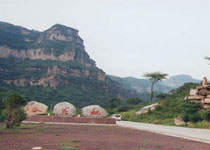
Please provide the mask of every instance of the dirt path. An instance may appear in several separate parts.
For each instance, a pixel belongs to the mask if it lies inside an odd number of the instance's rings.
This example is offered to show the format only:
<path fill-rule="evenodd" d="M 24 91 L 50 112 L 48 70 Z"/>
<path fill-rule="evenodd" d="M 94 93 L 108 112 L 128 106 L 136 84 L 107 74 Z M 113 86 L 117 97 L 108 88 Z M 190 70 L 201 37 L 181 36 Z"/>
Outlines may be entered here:
<path fill-rule="evenodd" d="M 59 125 L 37 124 L 32 124 L 34 125 L 26 124 L 24 128 L 12 130 L 4 130 L 0 126 L 0 150 L 30 150 L 33 148 L 31 147 L 40 146 L 45 150 L 210 150 L 210 144 L 202 143 L 174 137 L 159 134 L 143 131 L 115 126 L 102 126 L 80 125 Z"/>
<path fill-rule="evenodd" d="M 117 124 L 118 126 L 131 128 L 140 130 L 149 131 L 166 135 L 170 135 L 171 136 L 184 138 L 186 139 L 198 141 L 208 143 L 210 144 L 210 130 L 208 129 L 202 129 L 188 128 L 180 127 L 168 126 L 158 125 L 143 123 L 132 122 L 126 121 L 118 121 Z"/>

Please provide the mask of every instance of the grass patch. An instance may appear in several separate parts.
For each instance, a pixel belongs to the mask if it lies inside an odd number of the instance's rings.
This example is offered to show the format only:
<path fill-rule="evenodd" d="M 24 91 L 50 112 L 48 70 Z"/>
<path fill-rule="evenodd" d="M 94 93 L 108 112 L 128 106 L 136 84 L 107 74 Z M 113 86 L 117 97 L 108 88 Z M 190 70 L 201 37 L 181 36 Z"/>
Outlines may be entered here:
<path fill-rule="evenodd" d="M 210 122 L 204 121 L 200 121 L 202 122 L 192 123 L 194 124 L 190 124 L 186 127 L 197 128 L 203 128 L 210 129 Z"/>
<path fill-rule="evenodd" d="M 58 149 L 61 150 L 77 150 L 78 149 L 78 145 L 73 145 L 69 143 L 59 143 L 58 145 Z"/>
<path fill-rule="evenodd" d="M 6 125 L 5 123 L 0 123 L 0 131 L 5 132 L 27 132 L 29 131 L 35 133 L 47 133 L 45 132 L 56 133 L 57 135 L 57 130 L 64 128 L 59 126 L 48 125 L 43 123 L 37 124 L 21 124 L 21 126 L 18 126 L 11 129 L 5 129 Z"/>
<path fill-rule="evenodd" d="M 76 143 L 79 143 L 81 141 L 79 140 L 75 139 L 70 142 Z"/>

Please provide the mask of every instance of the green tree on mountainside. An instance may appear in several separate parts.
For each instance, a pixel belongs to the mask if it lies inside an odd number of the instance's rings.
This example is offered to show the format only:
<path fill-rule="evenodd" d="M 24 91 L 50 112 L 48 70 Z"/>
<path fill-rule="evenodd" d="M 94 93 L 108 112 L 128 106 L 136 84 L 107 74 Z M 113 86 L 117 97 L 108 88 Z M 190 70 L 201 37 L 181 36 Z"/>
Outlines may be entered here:
<path fill-rule="evenodd" d="M 154 96 L 154 90 L 153 92 L 154 86 L 155 84 L 160 81 L 167 78 L 165 77 L 169 75 L 168 74 L 159 72 L 152 72 L 150 73 L 146 73 L 142 76 L 146 77 L 150 80 L 151 84 L 151 96 L 150 100 L 152 101 Z"/>

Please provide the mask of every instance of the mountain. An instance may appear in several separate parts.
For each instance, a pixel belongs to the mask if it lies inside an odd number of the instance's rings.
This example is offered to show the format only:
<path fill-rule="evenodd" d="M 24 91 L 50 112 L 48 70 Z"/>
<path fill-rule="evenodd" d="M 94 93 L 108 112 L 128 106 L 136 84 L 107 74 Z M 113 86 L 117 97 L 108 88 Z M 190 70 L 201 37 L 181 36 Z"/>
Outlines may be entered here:
<path fill-rule="evenodd" d="M 157 93 L 169 93 L 172 89 L 176 89 L 176 88 L 180 87 L 186 83 L 192 82 L 193 83 L 198 83 L 201 81 L 192 78 L 191 76 L 187 75 L 179 75 L 175 76 L 169 77 L 169 79 L 164 80 L 160 82 L 155 85 L 154 90 Z M 123 88 L 130 90 L 136 90 L 138 94 L 147 93 L 151 92 L 150 91 L 151 83 L 148 79 L 140 79 L 132 77 L 127 77 L 123 78 L 109 75 L 110 78 L 115 81 L 119 82 Z"/>
<path fill-rule="evenodd" d="M 81 38 L 78 34 L 78 30 L 63 25 L 57 24 L 43 32 L 28 29 L 3 22 L 0 22 L 0 92 L 6 95 L 11 92 L 15 92 L 24 97 L 27 101 L 36 100 L 52 106 L 54 104 L 61 101 L 68 101 L 80 107 L 91 104 L 98 104 L 103 106 L 107 106 L 107 101 L 112 97 L 126 98 L 135 95 L 135 91 L 123 89 L 117 82 L 110 79 L 105 73 L 105 72 L 97 67 L 95 61 L 91 59 L 87 52 L 85 51 L 85 47 Z"/>
<path fill-rule="evenodd" d="M 132 90 L 136 90 L 138 94 L 139 93 L 149 93 L 150 91 L 151 83 L 150 81 L 146 79 L 142 79 L 131 77 L 127 77 L 123 78 L 109 75 L 111 76 L 108 76 L 113 80 L 119 82 L 122 86 L 123 88 Z M 154 91 L 159 93 L 162 92 L 167 93 L 172 89 L 167 86 L 162 85 L 159 83 L 157 83 L 154 88 Z"/>
<path fill-rule="evenodd" d="M 168 86 L 174 89 L 177 88 L 181 87 L 182 86 L 186 83 L 191 83 L 189 82 L 194 83 L 199 83 L 202 81 L 200 80 L 195 79 L 188 75 L 177 75 L 175 76 L 169 77 L 169 79 L 164 80 L 160 82 L 161 85 Z"/>

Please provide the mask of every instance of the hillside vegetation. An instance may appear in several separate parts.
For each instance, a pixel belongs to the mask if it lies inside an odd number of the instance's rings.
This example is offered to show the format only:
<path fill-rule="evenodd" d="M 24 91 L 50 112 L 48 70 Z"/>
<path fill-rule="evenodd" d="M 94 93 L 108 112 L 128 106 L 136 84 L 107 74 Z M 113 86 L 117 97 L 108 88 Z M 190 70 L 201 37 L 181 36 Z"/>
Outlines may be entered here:
<path fill-rule="evenodd" d="M 210 125 L 208 121 L 210 121 L 210 111 L 209 109 L 205 109 L 205 110 L 201 108 L 200 104 L 194 103 L 184 100 L 184 97 L 188 95 L 189 93 L 190 88 L 194 88 L 199 84 L 191 83 L 186 83 L 181 87 L 177 89 L 172 91 L 174 93 L 170 95 L 168 94 L 160 94 L 158 100 L 152 102 L 148 102 L 140 103 L 137 105 L 131 106 L 133 107 L 129 110 L 121 113 L 123 117 L 123 120 L 130 121 L 141 122 L 158 124 L 169 125 L 174 125 L 174 118 L 175 118 L 179 116 L 186 122 L 191 122 L 185 125 L 191 127 L 193 127 L 210 128 Z M 153 103 L 157 103 L 157 102 L 161 104 L 162 105 L 155 107 L 157 108 L 153 111 L 148 110 L 148 113 L 140 115 L 136 115 L 135 112 L 136 112 L 141 108 L 145 106 L 149 105 Z"/>
<path fill-rule="evenodd" d="M 0 22 L 0 93 L 2 93 L 1 99 L 11 93 L 15 93 L 23 97 L 26 102 L 34 100 L 47 104 L 50 108 L 56 103 L 64 101 L 70 102 L 78 107 L 81 107 L 92 104 L 98 104 L 102 106 L 108 106 L 108 100 L 114 97 L 118 97 L 123 98 L 132 97 L 136 94 L 134 90 L 123 89 L 117 82 L 110 79 L 103 70 L 97 67 L 94 60 L 92 60 L 86 51 L 84 43 L 77 30 L 63 25 L 57 24 L 42 32 L 27 29 L 23 27 L 17 26 L 4 22 Z"/>

